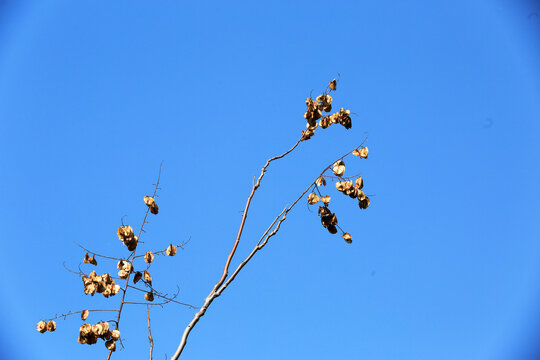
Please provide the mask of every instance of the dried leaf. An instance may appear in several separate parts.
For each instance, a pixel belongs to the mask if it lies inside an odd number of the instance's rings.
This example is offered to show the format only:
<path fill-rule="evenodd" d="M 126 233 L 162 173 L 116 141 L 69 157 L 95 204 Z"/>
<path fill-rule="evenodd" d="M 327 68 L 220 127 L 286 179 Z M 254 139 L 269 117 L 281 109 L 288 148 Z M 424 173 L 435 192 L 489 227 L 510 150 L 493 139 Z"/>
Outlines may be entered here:
<path fill-rule="evenodd" d="M 352 242 L 352 236 L 350 235 L 351 234 L 347 232 L 343 234 L 342 237 L 348 244 L 351 244 Z"/>
<path fill-rule="evenodd" d="M 152 292 L 146 292 L 144 296 L 145 300 L 150 301 L 150 302 L 154 300 L 154 296 Z"/>
<path fill-rule="evenodd" d="M 84 320 L 82 321 L 86 320 L 89 314 L 89 311 L 87 310 L 83 310 L 81 313 L 81 320 Z"/>

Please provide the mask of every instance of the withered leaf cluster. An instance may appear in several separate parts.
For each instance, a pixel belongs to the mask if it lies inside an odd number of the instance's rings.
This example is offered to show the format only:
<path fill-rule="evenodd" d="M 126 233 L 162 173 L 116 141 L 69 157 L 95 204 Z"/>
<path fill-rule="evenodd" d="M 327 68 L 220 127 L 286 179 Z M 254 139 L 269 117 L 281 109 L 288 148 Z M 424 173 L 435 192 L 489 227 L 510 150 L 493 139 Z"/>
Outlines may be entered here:
<path fill-rule="evenodd" d="M 83 260 L 83 263 L 88 263 L 97 266 L 97 261 L 95 260 L 95 256 L 94 254 L 91 258 L 88 253 L 86 253 Z"/>
<path fill-rule="evenodd" d="M 118 274 L 118 276 L 122 279 L 127 279 L 128 275 L 132 272 L 133 272 L 133 267 L 132 263 L 126 260 L 125 260 L 120 259 L 117 264 Z"/>
<path fill-rule="evenodd" d="M 364 147 L 362 148 L 353 150 L 352 153 L 353 155 L 358 156 L 362 158 L 367 159 L 368 157 L 368 151 L 369 153 L 368 147 Z"/>
<path fill-rule="evenodd" d="M 336 226 L 338 223 L 337 217 L 334 212 L 333 214 L 327 206 L 319 206 L 318 215 L 319 215 L 321 219 L 321 224 L 332 234 L 336 234 L 337 232 L 337 228 Z"/>
<path fill-rule="evenodd" d="M 306 130 L 302 132 L 302 141 L 310 139 L 315 133 L 316 128 L 319 126 L 324 129 L 333 124 L 340 124 L 347 129 L 352 128 L 352 121 L 350 117 L 350 110 L 346 110 L 342 107 L 339 112 L 336 112 L 330 115 L 327 114 L 323 115 L 323 112 L 328 113 L 332 111 L 332 97 L 327 93 L 325 92 L 318 96 L 315 100 L 310 97 L 306 99 L 306 112 L 304 113 L 304 117 L 307 121 Z M 336 89 L 337 85 L 337 81 L 334 79 L 329 84 L 329 89 L 332 91 Z"/>
<path fill-rule="evenodd" d="M 84 284 L 84 291 L 86 295 L 90 294 L 93 296 L 96 292 L 101 294 L 105 297 L 113 296 L 117 294 L 120 290 L 120 285 L 115 284 L 114 280 L 112 278 L 107 272 L 102 275 L 97 275 L 95 271 L 93 271 L 87 276 L 81 276 Z"/>
<path fill-rule="evenodd" d="M 41 333 L 45 333 L 46 331 L 53 332 L 56 330 L 56 322 L 52 320 L 47 321 L 49 322 L 41 321 L 40 320 L 37 324 L 36 329 Z"/>
<path fill-rule="evenodd" d="M 135 235 L 134 234 L 132 227 L 128 225 L 124 225 L 126 226 L 120 226 L 117 231 L 118 238 L 122 241 L 124 245 L 126 245 L 129 251 L 133 251 L 136 249 L 138 240 L 137 236 Z"/>
<path fill-rule="evenodd" d="M 101 339 L 105 341 L 105 345 L 108 350 L 115 351 L 116 347 L 115 341 L 117 341 L 120 337 L 120 330 L 110 330 L 108 322 L 99 322 L 93 325 L 86 323 L 82 325 L 79 330 L 79 334 L 78 341 L 81 344 L 86 344 L 91 345 L 97 343 L 98 339 Z"/>
<path fill-rule="evenodd" d="M 159 208 L 153 197 L 149 196 L 145 196 L 144 199 L 145 204 L 149 207 L 151 213 L 155 215 L 157 215 L 159 211 Z"/>
<path fill-rule="evenodd" d="M 363 185 L 363 180 L 361 176 L 353 182 L 352 180 L 344 181 L 340 181 L 336 182 L 336 189 L 344 194 L 349 196 L 350 198 L 354 198 L 358 199 L 358 204 L 361 209 L 366 209 L 369 205 L 370 201 L 369 197 L 365 195 L 366 194 L 362 191 Z"/>

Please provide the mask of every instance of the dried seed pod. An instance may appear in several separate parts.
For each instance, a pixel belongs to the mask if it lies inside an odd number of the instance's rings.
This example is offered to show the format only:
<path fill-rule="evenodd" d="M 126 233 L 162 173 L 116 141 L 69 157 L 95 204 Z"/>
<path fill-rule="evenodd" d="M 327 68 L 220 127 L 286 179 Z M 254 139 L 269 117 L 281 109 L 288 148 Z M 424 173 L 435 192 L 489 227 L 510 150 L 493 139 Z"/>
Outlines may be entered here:
<path fill-rule="evenodd" d="M 93 271 L 89 274 L 88 278 L 90 278 L 93 282 L 94 280 L 97 275 L 98 274 L 94 271 Z"/>
<path fill-rule="evenodd" d="M 86 338 L 86 344 L 90 345 L 95 344 L 97 343 L 98 337 L 98 336 L 92 333 L 90 333 Z"/>
<path fill-rule="evenodd" d="M 322 197 L 321 200 L 324 204 L 326 206 L 328 205 L 331 199 L 332 198 L 328 195 L 326 195 Z"/>
<path fill-rule="evenodd" d="M 345 171 L 345 165 L 343 161 L 341 160 L 339 160 L 333 164 L 332 170 L 335 175 L 339 177 L 343 176 L 343 175 Z"/>
<path fill-rule="evenodd" d="M 338 181 L 335 186 L 338 191 L 343 192 L 345 191 L 345 187 L 346 183 L 345 181 L 341 182 L 342 181 Z"/>
<path fill-rule="evenodd" d="M 110 327 L 108 322 L 103 322 L 101 323 L 103 327 L 103 335 L 107 334 L 109 331 Z"/>
<path fill-rule="evenodd" d="M 117 264 L 117 269 L 119 270 L 123 270 L 125 265 L 125 262 L 127 261 L 125 261 L 121 259 L 120 259 Z"/>
<path fill-rule="evenodd" d="M 142 273 L 140 272 L 136 272 L 133 279 L 133 283 L 135 284 L 139 281 L 140 281 L 142 277 Z"/>
<path fill-rule="evenodd" d="M 133 271 L 133 267 L 131 262 L 125 261 L 124 261 L 123 265 L 122 270 L 124 270 L 128 272 L 132 272 Z"/>
<path fill-rule="evenodd" d="M 325 129 L 331 125 L 332 123 L 330 116 L 326 115 L 322 117 L 319 122 L 319 126 L 324 129 Z"/>
<path fill-rule="evenodd" d="M 171 244 L 170 244 L 168 248 L 166 250 L 166 255 L 170 256 L 174 256 L 176 254 L 177 250 L 176 246 L 175 246 Z"/>
<path fill-rule="evenodd" d="M 111 333 L 111 338 L 116 341 L 119 340 L 120 336 L 120 331 L 118 330 L 112 330 Z"/>
<path fill-rule="evenodd" d="M 359 201 L 358 203 L 360 208 L 363 209 L 367 209 L 369 207 L 370 201 L 369 197 L 365 196 L 364 199 L 360 200 Z"/>
<path fill-rule="evenodd" d="M 112 285 L 111 295 L 114 295 L 118 294 L 121 288 L 120 285 L 116 284 L 114 285 Z"/>
<path fill-rule="evenodd" d="M 345 192 L 347 192 L 351 190 L 352 188 L 353 190 L 353 184 L 352 180 L 348 180 L 348 181 L 343 182 L 343 188 Z M 349 194 L 347 193 L 346 193 L 347 195 Z"/>
<path fill-rule="evenodd" d="M 154 259 L 154 254 L 152 252 L 148 251 L 149 252 L 146 252 L 144 256 L 144 260 L 145 262 L 151 264 Z"/>
<path fill-rule="evenodd" d="M 151 207 L 155 202 L 154 198 L 150 196 L 144 196 L 144 200 L 145 204 L 149 207 Z"/>
<path fill-rule="evenodd" d="M 326 186 L 326 181 L 323 176 L 319 176 L 316 181 L 316 185 L 319 186 Z"/>
<path fill-rule="evenodd" d="M 87 342 L 87 338 L 83 336 L 80 333 L 78 337 L 78 342 L 81 344 L 86 344 Z"/>
<path fill-rule="evenodd" d="M 311 205 L 316 204 L 319 200 L 319 196 L 314 193 L 310 193 L 308 196 L 308 203 Z"/>
<path fill-rule="evenodd" d="M 145 300 L 152 302 L 154 300 L 154 296 L 152 292 L 146 292 L 144 296 Z"/>
<path fill-rule="evenodd" d="M 90 283 L 86 285 L 85 284 L 84 291 L 86 295 L 91 294 L 93 296 L 96 291 L 96 285 L 95 287 L 94 283 Z"/>
<path fill-rule="evenodd" d="M 89 314 L 89 311 L 87 310 L 83 310 L 81 313 L 81 320 L 84 320 L 82 321 L 86 320 Z"/>
<path fill-rule="evenodd" d="M 107 284 L 109 284 L 113 283 L 113 280 L 109 273 L 104 273 L 102 276 L 102 280 Z"/>
<path fill-rule="evenodd" d="M 101 323 L 97 323 L 97 324 L 92 325 L 92 333 L 98 336 L 101 336 L 103 331 L 103 327 Z"/>
<path fill-rule="evenodd" d="M 41 333 L 45 333 L 47 330 L 47 323 L 44 321 L 39 321 L 37 324 L 36 329 Z"/>
<path fill-rule="evenodd" d="M 360 149 L 357 149 L 353 150 L 352 154 L 356 156 L 362 157 L 362 158 L 366 159 L 368 156 L 368 147 L 364 147 Z"/>
<path fill-rule="evenodd" d="M 352 238 L 350 234 L 350 233 L 347 232 L 343 234 L 342 237 L 348 244 L 351 244 L 352 242 Z"/>
<path fill-rule="evenodd" d="M 145 281 L 151 284 L 152 282 L 152 278 L 148 270 L 144 270 L 143 276 Z"/>
<path fill-rule="evenodd" d="M 355 187 L 359 189 L 362 189 L 363 187 L 363 179 L 361 176 L 359 177 L 355 180 Z"/>
<path fill-rule="evenodd" d="M 137 246 L 138 240 L 137 236 L 133 236 L 129 241 L 124 242 L 124 243 L 127 247 L 129 251 L 133 251 L 135 250 Z"/>
<path fill-rule="evenodd" d="M 120 226 L 117 230 L 117 234 L 119 238 L 121 241 L 125 241 L 125 240 L 133 237 L 134 235 L 133 229 L 128 225 L 124 225 L 126 226 Z"/>
<path fill-rule="evenodd" d="M 335 91 L 337 87 L 337 83 L 336 79 L 333 79 L 328 85 L 331 90 Z"/>
<path fill-rule="evenodd" d="M 88 253 L 88 252 L 84 255 L 83 263 L 89 263 L 93 265 L 97 265 L 97 261 L 95 260 L 95 256 L 94 254 L 91 258 Z"/>
<path fill-rule="evenodd" d="M 318 213 L 319 217 L 320 216 L 330 215 L 331 213 L 331 212 L 327 207 L 323 206 L 319 206 Z"/>
<path fill-rule="evenodd" d="M 127 278 L 129 274 L 129 272 L 125 270 L 119 270 L 118 272 L 118 276 L 122 279 L 127 279 Z"/>
<path fill-rule="evenodd" d="M 116 344 L 114 340 L 109 340 L 105 342 L 105 345 L 107 349 L 111 351 L 115 351 L 116 349 Z"/>
<path fill-rule="evenodd" d="M 364 148 L 360 149 L 360 154 L 359 156 L 365 159 L 369 158 L 368 157 L 368 147 L 362 147 Z"/>
<path fill-rule="evenodd" d="M 81 336 L 86 337 L 92 333 L 92 325 L 87 323 L 81 325 L 79 330 Z"/>
<path fill-rule="evenodd" d="M 331 225 L 327 227 L 327 230 L 332 234 L 336 234 L 337 232 L 337 228 L 333 225 Z"/>
<path fill-rule="evenodd" d="M 56 329 L 56 322 L 52 320 L 50 320 L 47 324 L 46 329 L 47 327 L 47 331 L 52 332 L 54 332 Z"/>

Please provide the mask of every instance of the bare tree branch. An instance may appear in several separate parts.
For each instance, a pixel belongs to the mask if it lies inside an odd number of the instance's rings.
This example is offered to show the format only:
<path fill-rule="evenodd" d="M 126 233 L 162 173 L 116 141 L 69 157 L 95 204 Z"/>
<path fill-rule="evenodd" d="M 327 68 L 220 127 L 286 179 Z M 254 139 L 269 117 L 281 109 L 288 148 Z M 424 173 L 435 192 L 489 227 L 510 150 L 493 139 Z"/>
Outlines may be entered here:
<path fill-rule="evenodd" d="M 153 358 L 153 354 L 152 356 L 153 350 L 153 339 L 151 333 L 150 313 L 150 308 L 147 304 L 147 311 L 148 329 L 148 337 L 150 345 L 149 356 L 149 360 L 152 360 Z"/>
<path fill-rule="evenodd" d="M 323 176 L 325 172 L 331 168 L 335 161 L 327 166 L 321 173 L 301 194 L 291 205 L 286 207 L 275 219 L 263 235 L 249 256 L 242 262 L 227 280 L 229 266 L 236 250 L 240 239 L 251 201 L 255 192 L 259 186 L 268 166 L 271 161 L 282 158 L 291 152 L 297 147 L 301 140 L 299 140 L 293 147 L 283 154 L 272 158 L 268 160 L 262 170 L 257 182 L 253 185 L 251 193 L 248 198 L 241 222 L 239 231 L 233 247 L 229 255 L 221 278 L 206 298 L 203 305 L 195 315 L 191 322 L 186 327 L 176 351 L 171 358 L 171 360 L 177 360 L 180 356 L 187 342 L 187 340 L 192 330 L 199 321 L 205 314 L 207 309 L 212 303 L 228 286 L 236 277 L 237 275 L 256 253 L 265 246 L 270 238 L 276 235 L 279 230 L 281 225 L 286 219 L 288 213 L 298 202 L 316 183 L 318 177 Z M 341 160 L 363 145 L 367 138 L 367 136 L 360 145 L 345 154 L 336 160 L 337 161 Z M 269 234 L 269 232 L 277 221 L 276 227 Z"/>

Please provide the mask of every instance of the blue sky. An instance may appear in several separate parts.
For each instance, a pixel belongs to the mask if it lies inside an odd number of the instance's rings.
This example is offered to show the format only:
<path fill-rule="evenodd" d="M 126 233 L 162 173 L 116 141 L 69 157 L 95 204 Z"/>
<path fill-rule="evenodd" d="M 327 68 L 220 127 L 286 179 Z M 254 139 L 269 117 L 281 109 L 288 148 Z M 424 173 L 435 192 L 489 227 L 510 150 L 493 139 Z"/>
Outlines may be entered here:
<path fill-rule="evenodd" d="M 294 209 L 278 234 L 214 304 L 194 330 L 182 359 L 479 359 L 522 360 L 537 359 L 540 319 L 540 194 L 538 190 L 540 113 L 540 18 L 528 15 L 540 8 L 535 2 L 458 0 L 452 2 L 398 1 L 277 2 L 142 2 L 4 1 L 0 7 L 0 182 L 4 205 L 0 210 L 3 263 L 0 309 L 3 324 L 0 344 L 7 359 L 105 358 L 104 345 L 84 346 L 76 342 L 80 318 L 59 319 L 56 333 L 38 334 L 34 325 L 42 318 L 86 308 L 114 308 L 120 299 L 84 296 L 81 281 L 61 265 L 77 268 L 84 254 L 74 241 L 105 255 L 128 256 L 115 233 L 122 220 L 138 228 L 146 210 L 141 197 L 152 192 L 160 161 L 164 161 L 158 215 L 147 224 L 143 249 L 160 249 L 192 237 L 189 246 L 173 258 L 159 258 L 152 267 L 155 287 L 173 293 L 180 286 L 179 300 L 199 306 L 218 278 L 237 231 L 242 211 L 254 177 L 267 158 L 289 149 L 304 128 L 305 97 L 322 91 L 330 79 L 342 75 L 333 102 L 354 112 L 352 130 L 334 126 L 319 132 L 290 156 L 271 166 L 254 201 L 234 266 L 246 256 L 276 214 L 305 188 L 329 162 L 357 145 L 369 132 L 370 159 L 347 162 L 347 171 L 363 173 L 366 192 L 374 195 L 366 212 L 330 187 L 328 191 L 342 227 L 354 236 L 352 246 L 326 232 L 304 202 Z M 171 355 L 194 311 L 175 305 L 151 309 L 155 359 Z M 125 347 L 112 357 L 120 359 L 147 357 L 146 310 L 132 306 L 124 311 L 120 326 Z M 98 272 L 114 271 L 115 263 L 99 259 Z M 107 320 L 98 314 L 90 316 L 89 321 Z"/>

